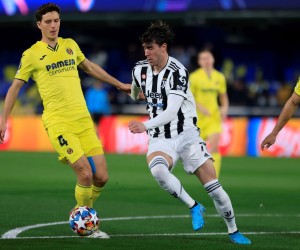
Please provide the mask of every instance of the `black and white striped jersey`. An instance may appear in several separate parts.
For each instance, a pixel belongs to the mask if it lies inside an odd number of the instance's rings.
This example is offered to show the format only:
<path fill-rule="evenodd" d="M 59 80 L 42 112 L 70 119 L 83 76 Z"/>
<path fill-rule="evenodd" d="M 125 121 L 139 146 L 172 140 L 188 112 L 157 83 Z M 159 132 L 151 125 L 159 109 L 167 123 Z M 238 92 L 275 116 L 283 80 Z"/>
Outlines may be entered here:
<path fill-rule="evenodd" d="M 187 70 L 179 61 L 172 57 L 169 57 L 167 64 L 164 69 L 161 70 L 159 74 L 154 75 L 151 65 L 145 60 L 137 62 L 132 72 L 132 81 L 133 87 L 142 91 L 146 97 L 147 105 L 146 109 L 148 110 L 150 118 L 151 119 L 163 112 L 167 107 L 167 105 L 172 105 L 172 103 L 168 103 L 168 97 L 170 94 L 179 95 L 185 98 L 177 114 L 176 118 L 169 123 L 154 129 L 149 129 L 148 132 L 149 136 L 154 137 L 172 138 L 187 129 L 196 129 L 197 116 L 194 98 L 189 88 L 189 75 Z"/>

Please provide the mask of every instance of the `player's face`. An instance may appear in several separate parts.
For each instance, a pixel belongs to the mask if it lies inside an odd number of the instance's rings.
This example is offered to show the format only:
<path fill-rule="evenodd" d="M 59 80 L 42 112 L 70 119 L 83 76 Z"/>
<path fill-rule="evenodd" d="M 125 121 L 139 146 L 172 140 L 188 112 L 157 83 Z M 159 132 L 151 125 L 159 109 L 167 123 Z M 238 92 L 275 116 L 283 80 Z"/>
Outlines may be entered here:
<path fill-rule="evenodd" d="M 199 66 L 205 69 L 209 69 L 213 68 L 214 63 L 214 59 L 213 55 L 209 52 L 203 52 L 198 55 L 198 62 Z"/>
<path fill-rule="evenodd" d="M 163 61 L 166 50 L 167 45 L 165 43 L 160 46 L 157 43 L 153 42 L 152 43 L 144 44 L 143 45 L 145 55 L 149 63 L 152 67 L 159 66 L 160 66 L 161 62 Z"/>
<path fill-rule="evenodd" d="M 49 12 L 42 16 L 42 20 L 39 22 L 37 22 L 38 27 L 41 31 L 42 33 L 42 37 L 45 39 L 52 41 L 56 40 L 58 37 L 59 30 L 60 26 L 60 19 L 59 14 L 55 11 L 51 12 Z"/>

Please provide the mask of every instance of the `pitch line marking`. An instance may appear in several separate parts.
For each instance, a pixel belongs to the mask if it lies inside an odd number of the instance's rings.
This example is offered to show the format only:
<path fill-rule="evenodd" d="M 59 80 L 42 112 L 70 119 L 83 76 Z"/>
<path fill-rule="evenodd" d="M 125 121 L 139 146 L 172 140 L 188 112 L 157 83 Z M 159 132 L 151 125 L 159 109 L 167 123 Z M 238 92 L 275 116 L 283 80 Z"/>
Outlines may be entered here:
<path fill-rule="evenodd" d="M 60 222 L 44 223 L 31 225 L 17 228 L 10 230 L 2 235 L 1 239 L 16 239 L 19 234 L 23 232 L 31 229 L 49 226 L 65 224 L 68 224 L 68 221 L 62 221 Z M 161 215 L 159 216 L 144 216 L 126 217 L 104 218 L 100 221 L 112 221 L 133 220 L 156 219 L 175 218 L 186 218 L 190 215 Z M 110 236 L 117 237 L 143 236 L 179 236 L 188 235 L 186 236 L 193 235 L 222 235 L 228 233 L 203 233 L 199 234 L 195 233 L 194 234 L 189 233 L 185 234 L 126 234 L 112 235 Z M 237 217 L 255 217 L 253 216 L 262 217 L 283 217 L 288 215 L 280 214 L 241 214 Z M 296 234 L 300 233 L 296 231 L 289 232 L 250 232 L 247 234 L 287 234 L 289 233 Z M 21 239 L 48 238 L 58 238 L 79 237 L 77 236 L 44 236 L 42 237 L 21 237 Z M 212 214 L 211 215 L 207 215 L 204 217 L 219 217 L 219 214 Z M 297 215 L 289 215 L 295 217 L 300 217 L 298 213 Z"/>
<path fill-rule="evenodd" d="M 118 234 L 112 235 L 110 234 L 109 236 L 114 238 L 115 237 L 154 237 L 169 236 L 173 237 L 174 236 L 211 236 L 224 235 L 228 235 L 228 233 L 222 232 L 212 232 L 208 233 L 172 233 L 152 234 Z M 300 231 L 283 231 L 279 232 L 243 232 L 243 234 L 248 235 L 269 235 L 290 234 L 300 234 Z M 79 236 L 43 236 L 23 237 L 19 237 L 13 239 L 52 239 L 71 238 L 79 238 Z M 13 238 L 5 238 L 7 239 L 11 239 Z"/>

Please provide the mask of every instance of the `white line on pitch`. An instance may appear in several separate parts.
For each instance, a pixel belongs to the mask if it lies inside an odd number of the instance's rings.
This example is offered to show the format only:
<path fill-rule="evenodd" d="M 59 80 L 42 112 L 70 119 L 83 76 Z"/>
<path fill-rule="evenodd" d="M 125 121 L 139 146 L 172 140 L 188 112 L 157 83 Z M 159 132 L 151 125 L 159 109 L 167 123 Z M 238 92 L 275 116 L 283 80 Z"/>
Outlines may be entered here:
<path fill-rule="evenodd" d="M 49 226 L 64 224 L 68 224 L 68 221 L 63 221 L 59 222 L 45 223 L 32 225 L 16 228 L 11 230 L 2 235 L 1 239 L 8 239 L 17 238 L 18 235 L 23 232 L 31 229 Z M 161 215 L 159 216 L 142 216 L 130 217 L 126 217 L 104 218 L 100 220 L 102 221 L 115 221 L 130 220 L 134 220 L 155 219 L 176 218 L 186 218 L 190 216 L 188 215 Z M 286 217 L 290 215 L 282 214 L 241 214 L 236 217 L 281 217 L 285 216 Z M 213 214 L 209 215 L 205 215 L 205 217 L 219 217 L 219 215 L 217 214 Z M 296 217 L 300 217 L 300 214 L 295 214 L 297 215 L 291 215 L 289 216 Z"/>
<path fill-rule="evenodd" d="M 111 237 L 151 237 L 170 236 L 213 236 L 224 235 L 228 235 L 227 233 L 223 232 L 210 232 L 208 233 L 172 233 L 152 234 L 122 234 L 108 235 Z M 243 234 L 248 235 L 269 235 L 290 234 L 300 234 L 300 231 L 284 231 L 280 232 L 243 232 Z M 23 237 L 13 238 L 16 239 L 49 239 L 70 238 L 81 238 L 78 236 L 35 236 L 31 237 Z M 85 237 L 80 237 L 83 238 Z"/>

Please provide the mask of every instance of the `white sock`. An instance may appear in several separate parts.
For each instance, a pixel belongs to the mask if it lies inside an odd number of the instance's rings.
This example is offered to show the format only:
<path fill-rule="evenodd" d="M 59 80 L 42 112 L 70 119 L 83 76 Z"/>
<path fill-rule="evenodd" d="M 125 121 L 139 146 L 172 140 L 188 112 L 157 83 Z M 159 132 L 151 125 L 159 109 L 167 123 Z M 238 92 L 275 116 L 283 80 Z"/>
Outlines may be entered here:
<path fill-rule="evenodd" d="M 180 182 L 169 170 L 169 166 L 167 161 L 164 157 L 160 156 L 155 156 L 149 164 L 150 170 L 153 176 L 161 187 L 175 197 L 179 199 L 183 202 L 190 208 L 195 204 L 195 200 L 190 197 L 186 191 L 185 191 Z"/>
<path fill-rule="evenodd" d="M 214 180 L 205 184 L 204 187 L 208 193 L 211 198 L 212 198 L 216 208 L 219 214 L 223 217 L 228 229 L 228 233 L 232 233 L 238 230 L 235 222 L 235 218 L 233 208 L 230 199 L 228 195 L 223 189 L 221 185 L 218 181 L 219 180 Z"/>

